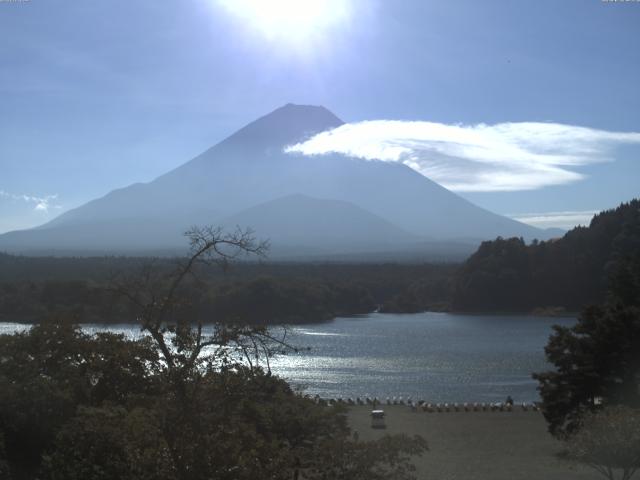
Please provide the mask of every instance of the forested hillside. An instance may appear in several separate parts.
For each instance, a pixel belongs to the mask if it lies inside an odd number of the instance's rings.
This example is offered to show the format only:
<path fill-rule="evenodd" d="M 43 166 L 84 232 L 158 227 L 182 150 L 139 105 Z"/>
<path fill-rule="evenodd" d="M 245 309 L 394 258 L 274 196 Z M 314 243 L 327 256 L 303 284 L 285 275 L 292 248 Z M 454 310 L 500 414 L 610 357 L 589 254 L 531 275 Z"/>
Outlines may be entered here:
<path fill-rule="evenodd" d="M 199 270 L 197 282 L 188 283 L 183 293 L 189 299 L 190 307 L 211 321 L 231 320 L 252 323 L 300 323 L 327 320 L 339 315 L 368 313 L 410 288 L 412 284 L 447 284 L 458 266 L 454 264 L 352 264 L 272 263 L 248 262 L 235 264 L 225 272 L 212 268 Z M 69 315 L 78 322 L 114 323 L 134 321 L 135 316 L 127 301 L 113 291 L 114 279 L 139 276 L 142 269 L 152 266 L 158 272 L 167 272 L 175 266 L 176 259 L 153 259 L 118 257 L 70 258 L 38 257 L 24 257 L 0 254 L 0 321 L 38 322 L 50 316 Z M 440 304 L 448 303 L 448 292 L 437 291 L 433 302 Z"/>
<path fill-rule="evenodd" d="M 588 227 L 576 227 L 560 239 L 526 244 L 522 239 L 514 238 L 483 242 L 478 251 L 467 260 L 456 276 L 453 288 L 452 309 L 458 311 L 531 311 L 537 309 L 564 309 L 568 311 L 577 311 L 588 305 L 603 302 L 608 281 L 612 275 L 640 257 L 640 200 L 635 199 L 612 210 L 602 212 L 594 217 Z"/>

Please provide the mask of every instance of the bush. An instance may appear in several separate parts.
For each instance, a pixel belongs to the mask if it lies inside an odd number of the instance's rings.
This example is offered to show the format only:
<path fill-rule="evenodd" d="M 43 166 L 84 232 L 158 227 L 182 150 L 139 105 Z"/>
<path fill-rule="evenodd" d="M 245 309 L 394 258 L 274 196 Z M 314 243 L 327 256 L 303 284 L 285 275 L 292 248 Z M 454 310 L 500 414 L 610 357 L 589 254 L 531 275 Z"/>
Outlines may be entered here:
<path fill-rule="evenodd" d="M 567 440 L 567 447 L 569 455 L 576 460 L 588 465 L 610 480 L 615 480 L 615 470 L 621 470 L 621 480 L 629 480 L 640 466 L 640 410 L 620 406 L 616 407 L 609 407 L 599 412 L 586 414 L 582 420 L 579 430 Z"/>

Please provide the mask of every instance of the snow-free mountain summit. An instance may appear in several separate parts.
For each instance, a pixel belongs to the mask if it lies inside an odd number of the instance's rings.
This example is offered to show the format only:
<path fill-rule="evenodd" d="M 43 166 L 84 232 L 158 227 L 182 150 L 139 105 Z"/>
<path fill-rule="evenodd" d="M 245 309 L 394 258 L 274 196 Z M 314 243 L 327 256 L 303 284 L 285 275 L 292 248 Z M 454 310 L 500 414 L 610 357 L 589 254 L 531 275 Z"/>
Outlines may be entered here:
<path fill-rule="evenodd" d="M 480 208 L 402 164 L 358 159 L 335 154 L 315 156 L 285 153 L 286 147 L 343 124 L 341 120 L 324 107 L 288 104 L 251 123 L 190 161 L 148 183 L 139 183 L 117 190 L 65 213 L 40 227 L 0 235 L 0 250 L 23 253 L 85 254 L 98 253 L 144 253 L 183 248 L 186 244 L 182 234 L 191 225 L 215 224 L 233 228 L 237 225 L 254 228 L 258 237 L 270 237 L 275 257 L 376 252 L 421 252 L 427 255 L 430 246 L 451 242 L 472 244 L 499 236 L 521 236 L 527 238 L 547 238 L 546 232 Z"/>

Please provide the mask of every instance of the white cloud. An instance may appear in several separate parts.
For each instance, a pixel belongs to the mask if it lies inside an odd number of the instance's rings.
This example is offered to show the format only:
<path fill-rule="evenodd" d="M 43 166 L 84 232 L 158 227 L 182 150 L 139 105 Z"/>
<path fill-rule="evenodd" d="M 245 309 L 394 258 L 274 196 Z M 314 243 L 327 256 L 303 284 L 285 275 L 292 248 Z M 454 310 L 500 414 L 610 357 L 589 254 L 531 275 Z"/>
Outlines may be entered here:
<path fill-rule="evenodd" d="M 50 209 L 58 209 L 62 208 L 61 206 L 53 203 L 57 200 L 58 196 L 57 194 L 40 197 L 22 194 L 15 194 L 0 190 L 0 198 L 4 198 L 12 200 L 25 202 L 30 204 L 34 204 L 33 210 L 37 212 L 48 213 Z"/>
<path fill-rule="evenodd" d="M 404 163 L 429 178 L 454 191 L 513 191 L 538 189 L 546 186 L 566 184 L 584 179 L 584 175 L 574 169 L 584 165 L 612 161 L 614 148 L 622 144 L 640 144 L 640 132 L 622 133 L 554 123 L 521 122 L 490 125 L 452 125 L 419 121 L 375 120 L 343 125 L 335 129 L 321 133 L 302 143 L 287 147 L 286 151 L 314 155 L 338 153 L 365 159 Z"/>
<path fill-rule="evenodd" d="M 568 230 L 580 225 L 585 226 L 589 226 L 591 219 L 600 211 L 594 210 L 588 210 L 584 211 L 570 211 L 552 212 L 532 213 L 512 214 L 506 215 L 521 222 L 540 228 L 560 228 Z"/>

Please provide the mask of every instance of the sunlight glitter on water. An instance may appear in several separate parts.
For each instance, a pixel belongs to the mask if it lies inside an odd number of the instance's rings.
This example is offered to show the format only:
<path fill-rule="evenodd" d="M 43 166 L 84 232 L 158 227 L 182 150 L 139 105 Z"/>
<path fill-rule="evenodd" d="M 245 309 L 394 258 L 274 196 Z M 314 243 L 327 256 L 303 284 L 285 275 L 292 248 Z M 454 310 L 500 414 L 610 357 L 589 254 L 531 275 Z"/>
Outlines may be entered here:
<path fill-rule="evenodd" d="M 499 401 L 510 395 L 517 401 L 538 401 L 537 385 L 530 373 L 548 369 L 543 350 L 553 324 L 570 325 L 576 320 L 527 316 L 476 316 L 433 313 L 408 315 L 378 314 L 355 318 L 339 318 L 331 322 L 288 328 L 286 340 L 300 350 L 296 353 L 278 354 L 269 361 L 273 372 L 310 394 L 329 398 L 410 396 L 435 402 Z M 81 327 L 88 333 L 107 330 L 135 339 L 143 335 L 138 326 L 130 324 L 106 325 L 86 324 Z M 0 333 L 8 333 L 29 328 L 29 326 L 13 323 L 1 323 Z M 211 332 L 212 327 L 206 327 L 205 332 Z M 283 333 L 279 328 L 274 333 Z"/>

